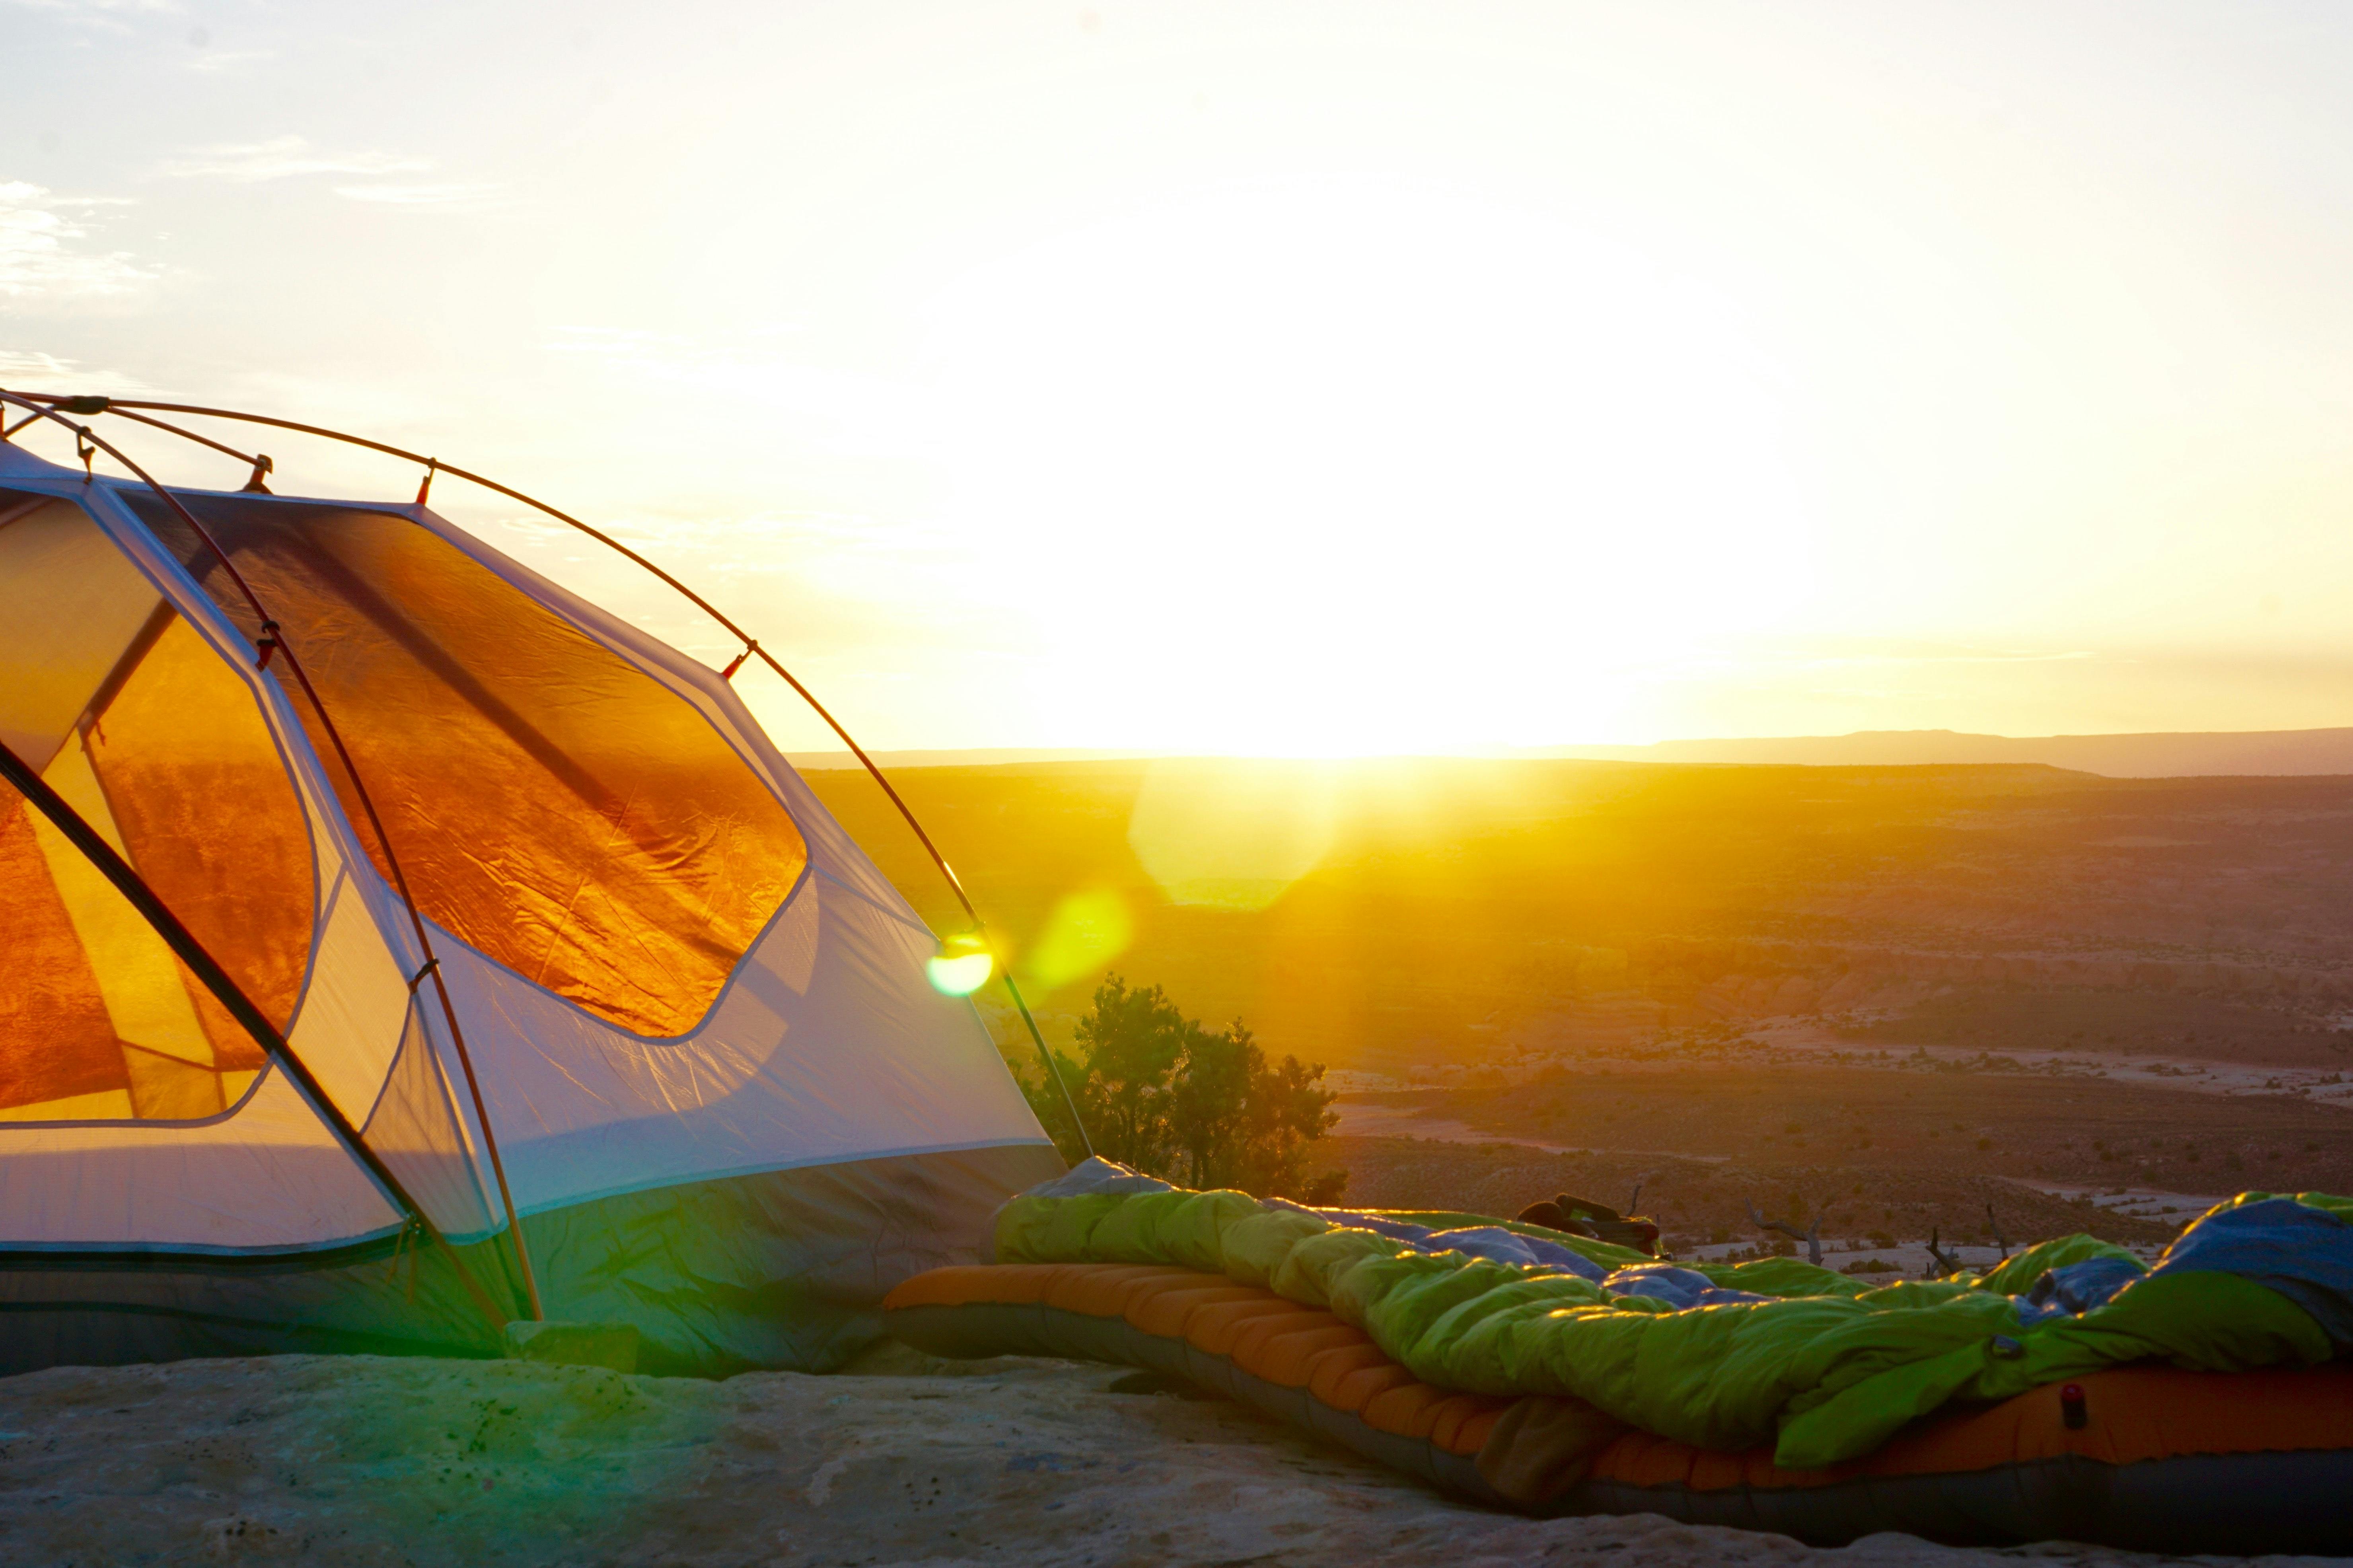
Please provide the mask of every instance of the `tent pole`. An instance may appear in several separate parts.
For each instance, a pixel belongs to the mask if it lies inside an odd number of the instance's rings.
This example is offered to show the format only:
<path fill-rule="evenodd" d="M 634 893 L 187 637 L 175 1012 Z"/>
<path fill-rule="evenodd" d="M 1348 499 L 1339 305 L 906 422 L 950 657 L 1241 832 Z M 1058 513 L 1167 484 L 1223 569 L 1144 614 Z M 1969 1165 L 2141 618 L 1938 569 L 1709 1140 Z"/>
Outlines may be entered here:
<path fill-rule="evenodd" d="M 987 927 L 964 885 L 908 805 L 880 768 L 847 730 L 805 686 L 754 641 L 745 637 L 746 644 L 816 711 L 852 752 L 900 812 L 971 920 L 974 930 L 987 941 Z M 1019 990 L 1008 965 L 1002 970 L 1001 981 L 1013 1001 L 1051 1080 L 1058 1089 L 1086 1153 L 1092 1158 L 1094 1151 L 1071 1090 Z M 712 610 L 709 611 L 733 632 L 745 636 L 731 623 Z"/>
<path fill-rule="evenodd" d="M 285 1037 L 152 889 L 142 876 L 12 749 L 0 742 L 0 775 L 30 803 L 109 880 L 290 1079 L 314 1110 L 403 1214 L 448 1255 L 459 1278 L 494 1331 L 503 1331 L 504 1318 L 452 1247 L 392 1172 L 373 1151 L 295 1053 Z"/>
<path fill-rule="evenodd" d="M 112 405 L 108 398 L 35 400 L 0 390 L 0 403 L 15 403 L 74 431 L 79 438 L 120 461 L 174 511 L 216 559 L 260 622 L 259 660 L 266 667 L 272 652 L 280 652 L 321 722 L 364 811 L 407 912 L 425 962 L 419 976 L 431 975 L 467 1082 L 504 1211 L 533 1321 L 545 1321 L 542 1299 L 491 1124 L 458 1018 L 422 916 L 384 824 L 345 742 L 292 647 L 227 552 L 181 500 L 121 450 L 43 404 L 58 404 L 91 412 L 103 412 Z M 156 421 L 149 421 L 177 435 L 189 435 Z"/>
<path fill-rule="evenodd" d="M 139 409 L 222 418 L 284 429 L 361 447 L 454 476 L 529 506 L 592 537 L 648 571 L 703 611 L 754 652 L 795 690 L 845 743 L 888 796 L 950 888 L 972 924 L 973 931 L 987 942 L 987 929 L 972 899 L 911 808 L 878 766 L 844 727 L 806 687 L 730 617 L 661 567 L 607 533 L 538 500 L 475 473 L 396 447 L 327 428 L 264 416 L 204 406 L 143 400 L 69 399 L 58 395 L 39 395 L 46 403 L 75 403 L 79 412 L 123 412 Z M 1070 1089 L 1008 969 L 1001 976 L 1050 1078 L 1058 1089 L 1084 1149 L 1092 1156 L 1092 1144 Z M 249 461 L 254 459 L 192 433 L 151 418 L 142 421 Z M 500 1180 L 503 1195 L 504 1178 L 501 1171 Z M 492 1164 L 499 1168 L 494 1148 Z"/>

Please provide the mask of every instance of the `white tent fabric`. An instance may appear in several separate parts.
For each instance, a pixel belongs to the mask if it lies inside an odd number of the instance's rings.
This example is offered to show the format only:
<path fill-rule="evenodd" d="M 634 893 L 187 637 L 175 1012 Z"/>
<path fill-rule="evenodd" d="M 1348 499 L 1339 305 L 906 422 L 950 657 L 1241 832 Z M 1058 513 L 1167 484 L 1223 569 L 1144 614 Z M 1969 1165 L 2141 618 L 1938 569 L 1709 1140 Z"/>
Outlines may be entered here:
<path fill-rule="evenodd" d="M 426 531 L 545 613 L 656 683 L 691 711 L 782 807 L 806 850 L 806 865 L 682 1032 L 652 1036 L 541 983 L 447 928 L 428 928 L 520 1214 L 554 1215 L 603 1200 L 736 1178 L 934 1156 L 966 1161 L 1004 1150 L 1005 1191 L 1061 1168 L 968 1002 L 933 991 L 924 975 L 936 939 L 795 774 L 721 676 L 535 574 L 424 509 L 174 491 L 227 517 L 270 508 L 334 508 L 322 527 Z M 0 441 L 0 735 L 69 798 L 76 716 L 87 731 L 123 649 L 174 616 L 249 692 L 300 805 L 311 855 L 311 949 L 286 1033 L 293 1051 L 434 1222 L 459 1243 L 498 1237 L 505 1224 L 461 1065 L 432 994 L 406 904 L 383 875 L 282 671 L 256 668 L 253 631 L 160 531 L 155 500 L 142 486 L 64 470 Z M 0 1254 L 290 1255 L 383 1239 L 404 1227 L 403 1215 L 280 1070 L 214 1075 L 235 1103 L 199 1118 L 91 1113 L 104 1094 L 0 1109 Z M 135 1048 L 132 1002 L 107 994 L 117 1035 Z M 290 621 L 287 637 L 310 666 L 333 650 L 301 646 Z M 201 1037 L 195 1047 L 153 1047 L 205 1067 Z M 368 722 L 364 712 L 331 714 L 344 730 Z M 33 809 L 1 791 L 0 812 Z M 0 1037 L 0 1054 L 40 1046 Z M 718 940 L 690 931 L 695 953 Z"/>
<path fill-rule="evenodd" d="M 447 937 L 436 939 L 463 1016 L 500 1016 L 515 1054 L 482 1084 L 522 1212 L 670 1182 L 846 1159 L 1009 1144 L 1050 1146 L 967 1003 L 941 996 L 924 977 L 936 938 L 815 797 L 718 674 L 500 554 L 420 507 L 406 513 L 619 651 L 699 710 L 783 801 L 809 847 L 809 871 L 735 972 L 720 1001 L 689 1037 L 649 1042 L 595 1018 L 540 988 L 514 986 L 496 966 Z"/>

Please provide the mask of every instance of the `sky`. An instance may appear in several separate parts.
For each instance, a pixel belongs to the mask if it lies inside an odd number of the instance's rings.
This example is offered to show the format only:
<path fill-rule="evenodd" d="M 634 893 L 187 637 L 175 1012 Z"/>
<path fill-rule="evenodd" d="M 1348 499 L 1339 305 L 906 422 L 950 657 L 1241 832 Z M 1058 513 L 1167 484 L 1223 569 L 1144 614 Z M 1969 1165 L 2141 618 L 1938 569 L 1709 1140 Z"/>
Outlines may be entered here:
<path fill-rule="evenodd" d="M 741 619 L 874 748 L 1011 746 L 1345 755 L 1925 727 L 2031 734 L 2353 724 L 2353 26 L 2341 4 L 260 4 L 237 0 L 0 0 L 0 387 L 171 397 L 348 428 L 485 472 L 622 535 Z M 508 502 L 442 480 L 435 505 L 505 550 L 718 665 L 738 648 L 658 584 Z M 269 437 L 280 492 L 406 497 L 414 471 L 294 437 Z M 235 465 L 124 433 L 171 479 L 234 486 Z M 746 693 L 788 746 L 822 743 L 772 677 L 746 676 Z"/>

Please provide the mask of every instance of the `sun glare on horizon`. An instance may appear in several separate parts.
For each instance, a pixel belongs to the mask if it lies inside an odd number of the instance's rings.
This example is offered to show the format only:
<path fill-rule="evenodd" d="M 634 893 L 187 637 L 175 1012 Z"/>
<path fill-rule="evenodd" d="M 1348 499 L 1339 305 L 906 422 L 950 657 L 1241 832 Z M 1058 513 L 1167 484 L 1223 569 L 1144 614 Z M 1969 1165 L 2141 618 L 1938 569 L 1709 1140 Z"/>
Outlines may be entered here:
<path fill-rule="evenodd" d="M 972 584 L 991 599 L 1039 605 L 1044 661 L 1064 699 L 1108 714 L 1148 705 L 1156 743 L 1309 755 L 1514 742 L 1638 726 L 1626 670 L 1689 654 L 1701 637 L 1788 625 L 1809 595 L 1810 541 L 1777 417 L 1790 369 L 1705 277 L 1678 276 L 1593 228 L 1412 184 L 1349 180 L 1268 184 L 1217 192 L 1045 239 L 956 279 L 927 303 L 922 356 L 928 404 L 942 411 L 943 521 L 950 536 L 997 542 L 972 558 Z"/>
<path fill-rule="evenodd" d="M 2341 522 L 2353 405 L 2353 166 L 2311 153 L 2347 142 L 2353 30 L 2321 12 L 2157 10 L 2126 31 L 2078 8 L 1902 10 L 1364 5 L 1343 25 L 1301 6 L 919 6 L 890 23 L 859 8 L 719 8 L 708 28 L 589 0 L 554 54 L 521 13 L 424 15 L 377 47 L 385 79 L 412 82 L 396 121 L 310 68 L 366 17 L 338 3 L 250 21 L 251 47 L 200 53 L 157 12 L 106 12 L 111 75 L 83 73 L 91 16 L 27 11 L 26 123 L 105 122 L 0 170 L 0 383 L 237 404 L 463 458 L 610 528 L 712 594 L 881 747 L 1077 747 L 1322 757 L 1936 726 L 2019 734 L 2341 723 L 2353 542 Z M 498 500 L 445 489 L 436 502 L 543 572 L 718 666 L 741 650 L 663 590 Z M 286 444 L 281 489 L 389 494 L 371 460 Z M 790 705 L 751 682 L 755 708 L 789 729 Z"/>

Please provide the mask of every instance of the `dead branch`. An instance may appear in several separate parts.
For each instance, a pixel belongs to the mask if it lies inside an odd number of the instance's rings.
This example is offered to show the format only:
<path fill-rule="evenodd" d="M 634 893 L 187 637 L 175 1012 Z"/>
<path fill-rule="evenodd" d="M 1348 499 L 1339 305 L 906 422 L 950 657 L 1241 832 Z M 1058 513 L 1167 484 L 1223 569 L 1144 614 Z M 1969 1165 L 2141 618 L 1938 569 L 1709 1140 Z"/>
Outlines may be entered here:
<path fill-rule="evenodd" d="M 1940 1231 L 1933 1226 L 1927 1244 L 1927 1249 L 1932 1260 L 1929 1277 L 1936 1277 L 1959 1271 L 1960 1265 L 1957 1259 L 1947 1256 L 1939 1249 Z"/>
<path fill-rule="evenodd" d="M 1788 1224 L 1767 1220 L 1758 1213 L 1752 1201 L 1746 1205 L 1750 1220 L 1760 1229 L 1778 1232 L 1794 1240 L 1807 1243 L 1809 1262 L 1819 1267 L 1822 1262 L 1822 1251 L 1820 1241 L 1820 1233 L 1825 1215 L 1818 1212 L 1811 1226 L 1803 1233 Z"/>
<path fill-rule="evenodd" d="M 2001 1258 L 2006 1261 L 2009 1257 L 2010 1245 L 2001 1228 L 1989 1200 L 1985 1205 L 1989 1226 L 2000 1250 Z"/>

